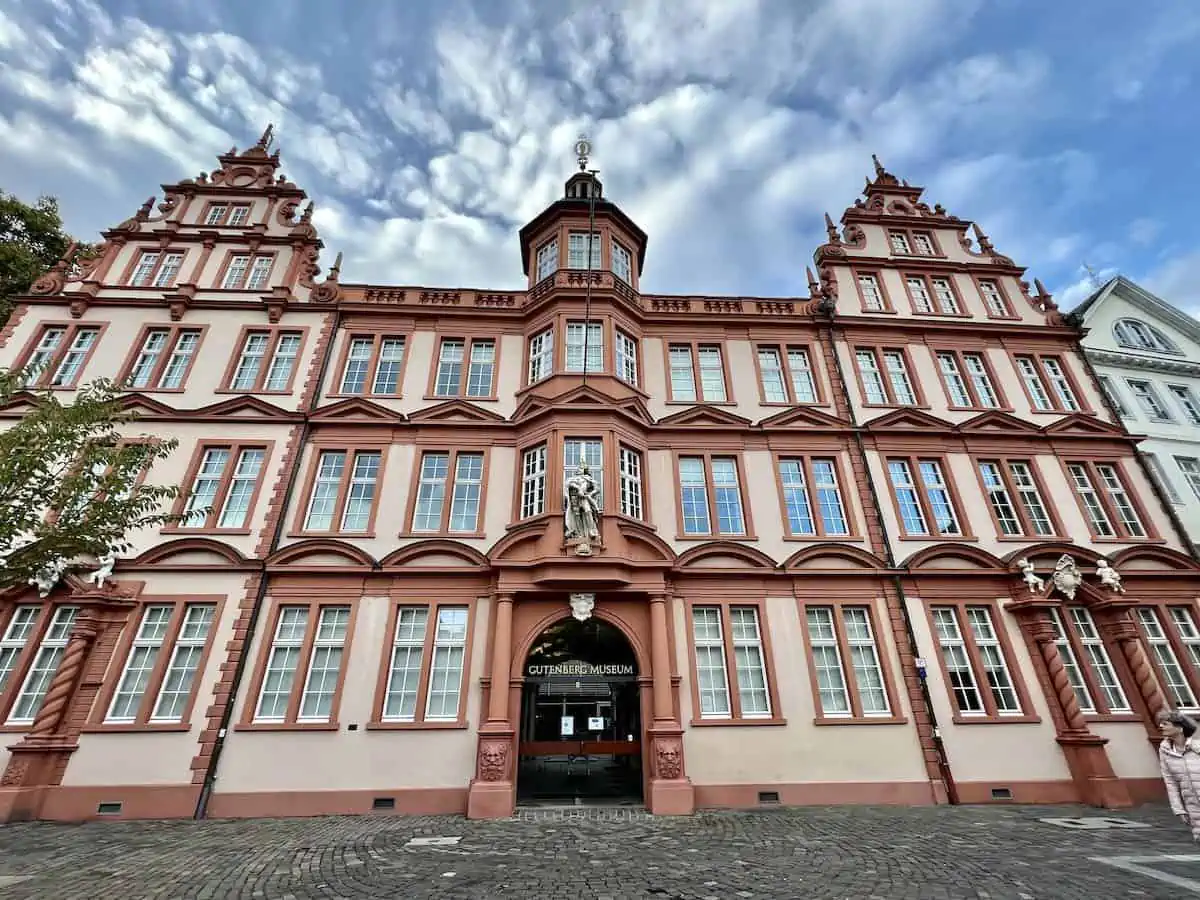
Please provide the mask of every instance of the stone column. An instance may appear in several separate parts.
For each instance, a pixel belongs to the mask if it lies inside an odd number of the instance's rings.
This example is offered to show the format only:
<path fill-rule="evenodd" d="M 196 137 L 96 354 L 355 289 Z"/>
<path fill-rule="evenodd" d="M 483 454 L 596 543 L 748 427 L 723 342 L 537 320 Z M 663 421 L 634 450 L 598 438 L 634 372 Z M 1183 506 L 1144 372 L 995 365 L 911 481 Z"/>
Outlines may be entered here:
<path fill-rule="evenodd" d="M 682 729 L 675 712 L 672 694 L 672 675 L 667 610 L 667 592 L 652 592 L 650 596 L 650 626 L 653 725 L 648 730 L 652 750 L 648 755 L 652 767 L 647 784 L 646 804 L 650 812 L 657 815 L 686 815 L 695 811 L 694 787 L 685 774 Z"/>
<path fill-rule="evenodd" d="M 1156 718 L 1168 705 L 1159 687 L 1156 676 L 1143 647 L 1139 631 L 1129 608 L 1118 607 L 1107 611 L 1103 617 L 1099 617 L 1099 625 L 1102 635 L 1118 645 L 1138 688 L 1139 694 L 1149 714 L 1149 720 L 1144 722 L 1149 738 L 1156 748 L 1162 737 L 1156 723 Z"/>
<path fill-rule="evenodd" d="M 501 818 L 511 815 L 515 806 L 514 740 L 516 733 L 509 715 L 509 693 L 511 676 L 513 593 L 499 592 L 493 595 L 492 612 L 493 620 L 490 681 L 486 722 L 479 728 L 476 774 L 469 785 L 467 818 Z"/>

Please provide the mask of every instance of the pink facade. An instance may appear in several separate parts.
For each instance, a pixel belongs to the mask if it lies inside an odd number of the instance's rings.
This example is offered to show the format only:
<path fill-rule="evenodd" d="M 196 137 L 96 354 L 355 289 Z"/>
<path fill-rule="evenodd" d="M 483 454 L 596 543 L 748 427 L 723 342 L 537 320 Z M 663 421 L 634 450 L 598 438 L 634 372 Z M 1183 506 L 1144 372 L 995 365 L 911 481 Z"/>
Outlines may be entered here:
<path fill-rule="evenodd" d="M 148 477 L 183 486 L 183 524 L 139 534 L 104 591 L 71 575 L 44 599 L 33 589 L 0 595 L 0 819 L 352 813 L 379 810 L 507 815 L 519 798 L 596 790 L 604 778 L 660 814 L 764 803 L 1086 802 L 1115 808 L 1158 795 L 1153 716 L 1162 706 L 1200 708 L 1199 571 L 1136 455 L 1136 443 L 1109 410 L 1077 345 L 1080 334 L 983 234 L 881 168 L 819 249 L 801 297 L 649 296 L 638 289 L 647 236 L 582 172 L 518 237 L 530 284 L 522 291 L 352 284 L 317 268 L 322 247 L 303 191 L 280 175 L 268 134 L 248 151 L 224 154 L 215 172 L 176 184 L 104 236 L 103 252 L 83 266 L 63 264 L 38 281 L 0 334 L 0 366 L 46 360 L 45 377 L 65 395 L 96 376 L 128 379 L 135 434 L 179 437 L 179 449 Z M 594 533 L 574 531 L 569 487 L 586 461 L 600 503 Z"/>

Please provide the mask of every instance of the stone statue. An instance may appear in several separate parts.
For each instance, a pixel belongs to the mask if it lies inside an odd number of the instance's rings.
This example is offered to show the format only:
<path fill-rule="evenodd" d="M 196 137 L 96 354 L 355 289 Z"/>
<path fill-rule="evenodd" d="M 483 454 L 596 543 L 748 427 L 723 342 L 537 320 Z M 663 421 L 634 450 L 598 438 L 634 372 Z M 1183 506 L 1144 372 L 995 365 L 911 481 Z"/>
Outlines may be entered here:
<path fill-rule="evenodd" d="M 117 555 L 115 551 L 110 549 L 103 555 L 99 557 L 99 565 L 97 569 L 89 574 L 86 580 L 94 585 L 98 588 L 102 589 L 106 581 L 111 578 L 117 559 Z"/>
<path fill-rule="evenodd" d="M 1044 588 L 1045 581 L 1036 574 L 1033 564 L 1027 559 L 1022 559 L 1017 562 L 1021 570 L 1023 581 L 1028 587 L 1030 594 L 1040 594 Z"/>
<path fill-rule="evenodd" d="M 591 593 L 573 593 L 569 595 L 569 604 L 571 608 L 573 617 L 579 621 L 583 622 L 590 618 L 595 605 L 595 595 Z"/>
<path fill-rule="evenodd" d="M 579 466 L 575 474 L 566 481 L 566 508 L 564 520 L 565 534 L 567 539 L 579 538 L 580 542 L 575 550 L 578 555 L 586 556 L 591 554 L 591 542 L 599 538 L 598 522 L 601 511 L 596 482 L 591 475 L 587 463 L 583 462 Z"/>
<path fill-rule="evenodd" d="M 1122 582 L 1122 576 L 1110 565 L 1106 559 L 1102 558 L 1097 561 L 1096 572 L 1102 585 L 1108 588 L 1115 593 L 1125 593 L 1125 589 Z"/>
<path fill-rule="evenodd" d="M 28 584 L 37 586 L 40 597 L 45 598 L 51 592 L 62 577 L 67 567 L 67 560 L 56 557 L 39 570 L 28 580 Z"/>
<path fill-rule="evenodd" d="M 1056 564 L 1052 577 L 1053 585 L 1069 599 L 1073 600 L 1077 590 L 1083 579 L 1072 556 L 1068 554 L 1062 554 Z"/>

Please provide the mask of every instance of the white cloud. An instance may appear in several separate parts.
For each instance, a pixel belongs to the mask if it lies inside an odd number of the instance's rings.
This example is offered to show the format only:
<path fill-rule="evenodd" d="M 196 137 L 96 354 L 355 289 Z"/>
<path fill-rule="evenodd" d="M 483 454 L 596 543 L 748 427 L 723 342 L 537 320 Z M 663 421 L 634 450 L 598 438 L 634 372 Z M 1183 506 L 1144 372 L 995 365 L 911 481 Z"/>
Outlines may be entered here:
<path fill-rule="evenodd" d="M 1164 300 L 1196 317 L 1200 318 L 1200 286 L 1196 278 L 1196 272 L 1200 270 L 1200 247 L 1184 255 L 1177 257 L 1145 275 L 1140 281 L 1144 287 Z"/>

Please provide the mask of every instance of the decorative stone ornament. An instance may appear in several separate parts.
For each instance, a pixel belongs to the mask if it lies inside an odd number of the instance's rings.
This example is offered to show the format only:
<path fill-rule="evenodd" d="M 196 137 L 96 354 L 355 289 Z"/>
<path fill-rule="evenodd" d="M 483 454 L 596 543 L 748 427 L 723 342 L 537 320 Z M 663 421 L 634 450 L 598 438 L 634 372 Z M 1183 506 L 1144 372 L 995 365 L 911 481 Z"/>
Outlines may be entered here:
<path fill-rule="evenodd" d="M 1044 580 L 1036 574 L 1033 564 L 1027 559 L 1022 559 L 1017 562 L 1022 574 L 1022 578 L 1028 589 L 1031 594 L 1039 594 L 1044 590 L 1045 584 Z"/>
<path fill-rule="evenodd" d="M 506 741 L 491 740 L 481 743 L 479 767 L 481 781 L 498 782 L 503 781 L 507 773 L 507 766 L 509 745 Z"/>
<path fill-rule="evenodd" d="M 682 743 L 673 737 L 656 741 L 656 765 L 658 777 L 667 780 L 679 779 L 682 775 Z"/>
<path fill-rule="evenodd" d="M 1097 561 L 1096 572 L 1102 586 L 1106 587 L 1114 593 L 1124 594 L 1126 592 L 1122 582 L 1122 576 L 1110 565 L 1106 559 L 1102 558 Z"/>
<path fill-rule="evenodd" d="M 99 557 L 97 569 L 87 575 L 86 581 L 92 584 L 98 589 L 103 589 L 106 581 L 111 578 L 117 559 L 117 555 L 115 551 L 111 549 L 103 555 Z"/>
<path fill-rule="evenodd" d="M 566 508 L 564 518 L 565 539 L 580 539 L 575 551 L 578 556 L 592 556 L 591 542 L 599 539 L 599 518 L 601 511 L 596 482 L 591 475 L 589 466 L 585 462 L 580 464 L 575 474 L 566 481 Z"/>
<path fill-rule="evenodd" d="M 1056 563 L 1054 572 L 1051 577 L 1055 588 L 1071 600 L 1074 599 L 1077 589 L 1083 582 L 1082 576 L 1072 556 L 1068 554 L 1063 554 Z"/>
<path fill-rule="evenodd" d="M 591 617 L 595 606 L 595 595 L 592 593 L 571 593 L 569 596 L 569 604 L 572 611 L 572 616 L 577 620 L 581 622 L 585 621 Z"/>
<path fill-rule="evenodd" d="M 55 558 L 44 567 L 33 575 L 27 582 L 31 585 L 35 585 L 41 598 L 47 597 L 61 579 L 67 567 L 67 561 L 61 558 Z"/>

